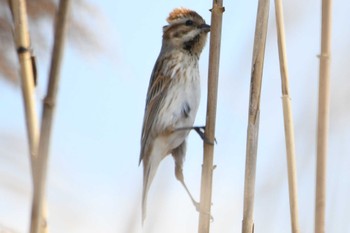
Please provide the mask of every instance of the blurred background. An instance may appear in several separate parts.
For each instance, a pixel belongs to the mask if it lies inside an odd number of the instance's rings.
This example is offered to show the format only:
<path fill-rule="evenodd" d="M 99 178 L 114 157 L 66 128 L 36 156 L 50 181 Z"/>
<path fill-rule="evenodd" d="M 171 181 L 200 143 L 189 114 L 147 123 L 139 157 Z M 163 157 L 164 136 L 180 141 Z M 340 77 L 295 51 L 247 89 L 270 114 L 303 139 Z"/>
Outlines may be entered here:
<path fill-rule="evenodd" d="M 71 16 L 71 26 L 63 63 L 50 152 L 47 195 L 49 211 L 49 229 L 51 233 L 128 232 L 197 232 L 198 214 L 180 184 L 175 178 L 173 161 L 170 156 L 162 162 L 150 191 L 148 203 L 148 216 L 142 231 L 141 222 L 141 211 L 142 167 L 138 167 L 141 131 L 145 100 L 150 75 L 161 46 L 162 27 L 170 11 L 181 6 L 195 10 L 210 24 L 211 1 L 140 1 L 136 3 L 129 1 L 112 1 L 102 0 L 94 3 L 84 0 L 72 3 Z M 212 209 L 214 220 L 211 225 L 211 233 L 241 232 L 247 120 L 252 50 L 258 0 L 250 1 L 226 1 L 223 23 L 216 132 L 217 144 L 215 148 Z M 302 2 L 286 0 L 284 6 L 290 85 L 295 125 L 300 220 L 301 232 L 312 232 L 314 223 L 317 104 L 321 22 L 321 1 L 311 0 Z M 290 222 L 287 175 L 281 95 L 281 87 L 273 0 L 271 1 L 261 102 L 260 128 L 255 199 L 255 232 L 290 232 Z M 17 59 L 9 28 L 2 27 L 0 49 L 3 55 L 0 61 L 0 201 L 0 232 L 28 233 L 31 207 L 32 187 L 22 96 L 19 84 Z M 350 154 L 350 109 L 348 101 L 350 97 L 350 61 L 350 28 L 347 23 L 350 6 L 348 0 L 341 0 L 333 2 L 333 24 L 331 70 L 331 109 L 327 185 L 326 232 L 350 232 L 349 214 L 350 210 L 350 181 L 349 176 Z M 41 104 L 46 92 L 48 71 L 52 42 L 52 16 L 56 1 L 28 0 L 32 46 L 37 57 L 38 74 L 37 101 Z M 199 196 L 203 150 L 202 140 L 194 133 L 190 133 L 184 173 L 189 187 L 198 201 Z M 208 45 L 199 60 L 202 83 L 202 99 L 195 125 L 205 125 L 208 57 Z M 1 0 L 0 22 L 10 18 L 7 1 Z"/>

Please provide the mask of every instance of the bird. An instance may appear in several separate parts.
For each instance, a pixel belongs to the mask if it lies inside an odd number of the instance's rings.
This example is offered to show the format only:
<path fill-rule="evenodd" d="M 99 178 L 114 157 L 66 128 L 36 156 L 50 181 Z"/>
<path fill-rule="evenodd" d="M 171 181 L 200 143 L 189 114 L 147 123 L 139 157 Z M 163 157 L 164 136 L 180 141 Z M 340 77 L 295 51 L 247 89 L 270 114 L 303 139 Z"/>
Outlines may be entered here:
<path fill-rule="evenodd" d="M 183 172 L 183 165 L 186 153 L 186 140 L 191 129 L 195 129 L 199 133 L 203 127 L 193 127 L 200 101 L 200 79 L 198 62 L 202 51 L 206 43 L 207 35 L 210 30 L 210 25 L 206 24 L 205 20 L 195 11 L 185 8 L 176 8 L 171 12 L 167 18 L 168 24 L 163 27 L 162 46 L 151 75 L 147 93 L 145 110 L 142 129 L 139 165 L 143 162 L 143 182 L 142 205 L 142 224 L 146 217 L 146 212 L 148 192 L 157 170 L 160 163 L 165 157 L 171 154 L 175 163 L 175 175 L 177 179 L 183 186 L 198 211 L 199 211 L 199 204 L 195 201 L 185 183 Z"/>

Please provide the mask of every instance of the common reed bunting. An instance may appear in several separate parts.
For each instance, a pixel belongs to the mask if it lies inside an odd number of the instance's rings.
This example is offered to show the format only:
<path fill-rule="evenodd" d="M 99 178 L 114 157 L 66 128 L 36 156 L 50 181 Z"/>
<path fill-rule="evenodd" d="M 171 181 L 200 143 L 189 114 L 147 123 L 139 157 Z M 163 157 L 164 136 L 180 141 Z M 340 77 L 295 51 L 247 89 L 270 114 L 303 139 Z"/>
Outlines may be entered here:
<path fill-rule="evenodd" d="M 146 216 L 147 195 L 151 184 L 160 163 L 167 155 L 171 154 L 175 162 L 175 176 L 182 184 L 191 199 L 197 210 L 199 210 L 199 203 L 196 202 L 190 193 L 184 181 L 183 171 L 183 164 L 186 152 L 186 139 L 191 129 L 195 129 L 199 132 L 198 127 L 193 127 L 200 100 L 200 78 L 198 64 L 199 58 L 206 41 L 207 34 L 210 30 L 210 27 L 199 14 L 194 11 L 183 8 L 179 8 L 172 11 L 167 19 L 168 25 L 163 27 L 163 37 L 161 50 L 152 72 L 147 93 L 141 140 L 141 149 L 139 162 L 143 161 L 143 185 L 142 208 L 142 223 Z"/>

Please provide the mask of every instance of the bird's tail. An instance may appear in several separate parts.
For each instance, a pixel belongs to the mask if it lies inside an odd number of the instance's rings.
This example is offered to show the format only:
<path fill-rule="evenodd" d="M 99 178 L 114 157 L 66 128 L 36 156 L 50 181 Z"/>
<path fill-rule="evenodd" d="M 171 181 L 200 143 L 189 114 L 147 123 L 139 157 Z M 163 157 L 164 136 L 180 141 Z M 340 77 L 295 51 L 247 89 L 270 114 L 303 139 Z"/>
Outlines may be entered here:
<path fill-rule="evenodd" d="M 143 175 L 143 185 L 142 204 L 142 224 L 143 224 L 146 217 L 147 203 L 148 192 L 159 165 L 161 161 L 161 158 L 154 156 L 150 155 L 148 160 L 146 159 L 143 160 L 143 170 L 144 168 Z"/>

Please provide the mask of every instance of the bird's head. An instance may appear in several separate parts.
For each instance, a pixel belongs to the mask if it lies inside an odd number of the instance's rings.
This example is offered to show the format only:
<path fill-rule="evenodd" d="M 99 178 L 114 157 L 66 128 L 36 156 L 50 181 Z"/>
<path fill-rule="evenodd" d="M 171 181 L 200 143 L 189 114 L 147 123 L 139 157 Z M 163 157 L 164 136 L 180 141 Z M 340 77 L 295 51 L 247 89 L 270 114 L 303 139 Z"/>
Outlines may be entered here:
<path fill-rule="evenodd" d="M 207 34 L 210 30 L 210 27 L 199 14 L 194 11 L 188 9 L 182 8 L 177 8 L 172 11 L 167 19 L 167 21 L 169 24 L 163 27 L 163 45 L 169 48 L 175 49 L 179 49 L 190 53 L 194 55 L 199 56 L 206 42 Z"/>

